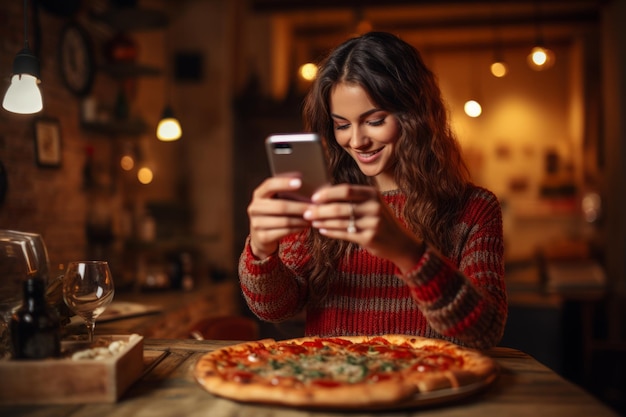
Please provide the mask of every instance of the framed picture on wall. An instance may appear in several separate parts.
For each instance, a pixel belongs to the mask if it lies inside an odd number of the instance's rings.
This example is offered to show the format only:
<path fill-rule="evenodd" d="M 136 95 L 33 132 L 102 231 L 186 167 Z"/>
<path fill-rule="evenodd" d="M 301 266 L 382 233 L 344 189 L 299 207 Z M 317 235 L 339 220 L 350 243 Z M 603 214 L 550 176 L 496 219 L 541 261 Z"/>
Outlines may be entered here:
<path fill-rule="evenodd" d="M 35 140 L 35 153 L 37 165 L 44 167 L 60 167 L 62 159 L 62 140 L 59 120 L 55 118 L 41 117 L 35 120 L 34 130 Z"/>

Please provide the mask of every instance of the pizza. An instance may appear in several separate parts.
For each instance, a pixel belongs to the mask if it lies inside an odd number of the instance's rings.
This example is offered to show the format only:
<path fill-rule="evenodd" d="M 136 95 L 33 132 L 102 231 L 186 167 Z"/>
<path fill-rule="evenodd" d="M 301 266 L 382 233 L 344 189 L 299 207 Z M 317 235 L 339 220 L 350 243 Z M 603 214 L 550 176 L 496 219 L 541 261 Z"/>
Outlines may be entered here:
<path fill-rule="evenodd" d="M 272 339 L 247 342 L 221 348 L 203 355 L 195 364 L 194 377 L 202 387 L 210 393 L 237 401 L 276 404 L 304 407 L 357 408 L 409 404 L 420 398 L 433 393 L 443 393 L 448 396 L 476 389 L 484 387 L 496 378 L 497 366 L 493 360 L 480 352 L 441 340 L 402 335 L 378 336 L 308 337 L 277 341 Z"/>

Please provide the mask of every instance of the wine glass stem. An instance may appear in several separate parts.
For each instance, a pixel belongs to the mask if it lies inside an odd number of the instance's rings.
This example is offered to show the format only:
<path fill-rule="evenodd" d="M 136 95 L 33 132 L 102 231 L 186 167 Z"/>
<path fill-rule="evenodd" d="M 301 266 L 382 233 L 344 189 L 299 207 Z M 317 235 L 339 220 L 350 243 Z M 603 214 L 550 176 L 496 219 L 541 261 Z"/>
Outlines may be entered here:
<path fill-rule="evenodd" d="M 86 320 L 86 324 L 88 333 L 88 340 L 91 344 L 92 343 L 94 339 L 95 325 L 95 320 Z"/>

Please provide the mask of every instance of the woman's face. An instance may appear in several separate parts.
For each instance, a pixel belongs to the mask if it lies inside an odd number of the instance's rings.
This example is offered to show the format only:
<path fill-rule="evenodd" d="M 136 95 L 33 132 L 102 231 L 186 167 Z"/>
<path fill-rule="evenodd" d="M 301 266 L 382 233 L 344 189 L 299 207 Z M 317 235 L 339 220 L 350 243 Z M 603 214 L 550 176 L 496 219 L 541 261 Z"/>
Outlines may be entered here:
<path fill-rule="evenodd" d="M 337 143 L 345 149 L 357 163 L 362 172 L 367 176 L 374 177 L 381 192 L 397 188 L 391 172 L 394 161 L 394 150 L 400 134 L 400 127 L 397 118 L 389 112 L 378 108 L 360 85 L 341 83 L 336 85 L 331 93 L 330 100 L 331 116 L 334 122 L 334 132 Z"/>

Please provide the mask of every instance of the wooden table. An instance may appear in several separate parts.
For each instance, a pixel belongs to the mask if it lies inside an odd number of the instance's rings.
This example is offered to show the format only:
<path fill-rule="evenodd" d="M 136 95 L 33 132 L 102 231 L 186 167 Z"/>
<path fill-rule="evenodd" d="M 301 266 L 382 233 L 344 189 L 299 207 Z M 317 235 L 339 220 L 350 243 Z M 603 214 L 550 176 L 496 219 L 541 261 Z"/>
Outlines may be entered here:
<path fill-rule="evenodd" d="M 74 417 L 156 417 L 203 416 L 220 417 L 243 416 L 258 417 L 341 416 L 347 414 L 322 411 L 310 411 L 279 407 L 237 403 L 216 397 L 203 390 L 192 377 L 193 366 L 204 353 L 235 342 L 227 341 L 211 341 L 147 339 L 145 343 L 146 372 L 117 403 L 49 406 L 0 406 L 0 416 L 49 417 L 69 416 Z M 618 416 L 613 411 L 577 386 L 565 380 L 526 354 L 509 348 L 495 348 L 488 352 L 501 366 L 500 375 L 493 385 L 468 399 L 448 404 L 399 411 L 353 412 L 350 416 L 436 416 L 440 417 L 461 415 L 470 417 L 499 416 L 513 417 L 520 416 L 535 416 L 592 417 Z"/>

